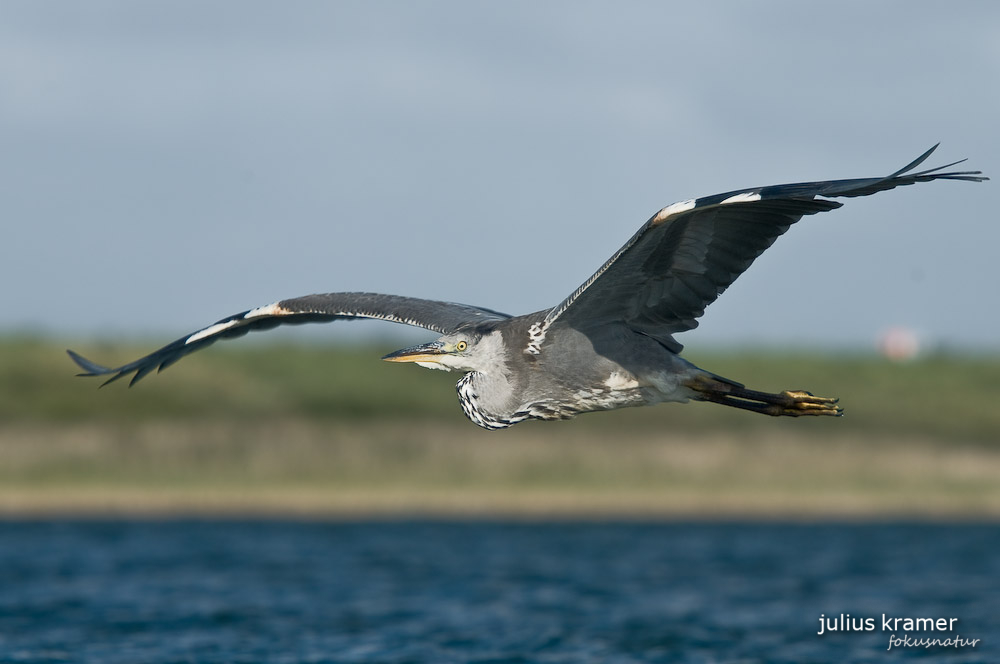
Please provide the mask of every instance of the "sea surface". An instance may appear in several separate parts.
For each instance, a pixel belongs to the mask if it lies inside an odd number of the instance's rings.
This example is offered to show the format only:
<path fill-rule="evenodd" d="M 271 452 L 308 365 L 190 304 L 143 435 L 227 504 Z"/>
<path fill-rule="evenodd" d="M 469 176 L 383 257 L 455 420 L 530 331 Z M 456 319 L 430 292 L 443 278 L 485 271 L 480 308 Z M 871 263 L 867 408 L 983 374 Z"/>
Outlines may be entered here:
<path fill-rule="evenodd" d="M 0 662 L 172 663 L 177 662 L 490 662 L 890 662 L 911 658 L 931 662 L 1000 662 L 1000 529 L 997 525 L 570 522 L 472 522 L 416 521 L 332 522 L 261 520 L 45 520 L 0 522 Z M 952 631 L 910 632 L 911 643 L 888 649 L 893 631 L 883 631 L 883 614 L 889 618 L 957 618 Z M 976 645 L 922 647 L 911 645 L 914 638 L 979 640 Z M 817 634 L 822 616 L 858 628 Z"/>

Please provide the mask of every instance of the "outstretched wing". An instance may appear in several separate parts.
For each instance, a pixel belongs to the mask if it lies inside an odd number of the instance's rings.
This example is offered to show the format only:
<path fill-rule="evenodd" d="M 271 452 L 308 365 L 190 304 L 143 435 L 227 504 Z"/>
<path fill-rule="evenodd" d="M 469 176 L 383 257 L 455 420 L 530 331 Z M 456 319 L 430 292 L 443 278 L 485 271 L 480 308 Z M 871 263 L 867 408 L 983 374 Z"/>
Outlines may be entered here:
<path fill-rule="evenodd" d="M 116 368 L 110 368 L 95 364 L 71 350 L 66 352 L 86 372 L 78 375 L 86 376 L 114 374 L 104 384 L 112 382 L 134 372 L 130 386 L 155 369 L 162 370 L 187 355 L 220 340 L 242 336 L 251 331 L 270 329 L 280 325 L 358 319 L 377 319 L 425 328 L 443 334 L 448 334 L 478 323 L 508 319 L 509 315 L 474 306 L 375 293 L 327 293 L 284 300 L 227 317 L 211 325 L 179 339 L 140 359 Z"/>
<path fill-rule="evenodd" d="M 838 208 L 843 204 L 817 197 L 848 197 L 865 196 L 904 185 L 940 179 L 982 181 L 979 171 L 941 172 L 961 161 L 921 172 L 909 173 L 936 149 L 937 144 L 908 165 L 887 177 L 787 184 L 740 190 L 676 203 L 660 210 L 614 255 L 601 268 L 566 299 L 547 313 L 540 332 L 541 339 L 549 326 L 559 324 L 584 329 L 614 321 L 624 321 L 632 328 L 658 339 L 679 352 L 681 347 L 670 335 L 696 327 L 698 316 L 780 235 L 803 216 Z"/>

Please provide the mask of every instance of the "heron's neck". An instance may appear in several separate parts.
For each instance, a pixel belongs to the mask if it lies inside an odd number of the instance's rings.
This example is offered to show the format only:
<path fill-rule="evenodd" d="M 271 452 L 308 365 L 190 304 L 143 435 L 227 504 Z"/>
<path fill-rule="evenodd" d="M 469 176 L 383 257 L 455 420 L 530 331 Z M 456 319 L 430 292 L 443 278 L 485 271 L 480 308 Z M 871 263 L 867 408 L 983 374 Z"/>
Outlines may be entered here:
<path fill-rule="evenodd" d="M 500 332 L 495 331 L 480 340 L 477 346 L 477 368 L 463 376 L 456 385 L 461 405 L 467 417 L 476 424 L 488 429 L 505 428 L 526 418 L 514 414 L 517 407 L 515 395 L 517 389 L 506 361 L 504 341 Z"/>
<path fill-rule="evenodd" d="M 489 399 L 484 399 L 481 394 L 490 389 L 490 381 L 488 376 L 480 372 L 471 372 L 464 375 L 456 385 L 460 404 L 466 416 L 474 423 L 484 428 L 494 430 L 508 427 L 521 420 L 511 418 L 491 406 Z"/>

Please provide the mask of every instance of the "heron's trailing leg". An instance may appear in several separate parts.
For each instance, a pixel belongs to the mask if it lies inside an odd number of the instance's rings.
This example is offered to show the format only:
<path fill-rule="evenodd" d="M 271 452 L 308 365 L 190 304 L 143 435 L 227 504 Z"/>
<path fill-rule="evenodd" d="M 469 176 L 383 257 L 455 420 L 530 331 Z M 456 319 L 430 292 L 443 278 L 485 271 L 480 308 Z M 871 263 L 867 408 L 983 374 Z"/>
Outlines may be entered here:
<path fill-rule="evenodd" d="M 687 383 L 687 386 L 698 393 L 696 400 L 703 400 L 774 416 L 796 416 L 819 415 L 840 416 L 844 410 L 836 405 L 839 399 L 815 396 L 808 392 L 787 390 L 780 393 L 769 393 L 747 389 L 741 385 L 722 381 L 713 377 L 701 376 Z"/>

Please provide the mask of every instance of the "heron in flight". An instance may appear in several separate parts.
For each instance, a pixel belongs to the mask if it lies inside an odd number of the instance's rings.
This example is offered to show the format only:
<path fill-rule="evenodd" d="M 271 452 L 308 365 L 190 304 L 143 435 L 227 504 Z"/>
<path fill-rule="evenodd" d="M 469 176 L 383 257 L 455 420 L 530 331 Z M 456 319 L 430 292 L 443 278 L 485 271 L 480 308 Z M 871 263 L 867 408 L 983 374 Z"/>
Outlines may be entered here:
<path fill-rule="evenodd" d="M 424 367 L 465 373 L 456 385 L 462 409 L 471 422 L 487 429 L 502 429 L 527 419 L 560 420 L 585 412 L 668 402 L 706 401 L 774 416 L 840 416 L 837 400 L 797 390 L 770 393 L 748 389 L 740 383 L 699 368 L 679 356 L 682 347 L 672 335 L 694 328 L 705 309 L 780 235 L 803 217 L 841 207 L 833 198 L 866 196 L 905 185 L 936 180 L 984 181 L 980 171 L 945 171 L 961 161 L 919 172 L 913 171 L 936 149 L 936 145 L 908 165 L 886 177 L 809 182 L 744 189 L 675 203 L 658 211 L 586 281 L 554 307 L 517 317 L 475 306 L 391 295 L 352 292 L 309 295 L 285 300 L 232 315 L 177 340 L 137 360 L 115 368 L 100 366 L 72 351 L 67 351 L 86 376 L 111 375 L 105 384 L 134 373 L 129 385 L 216 341 L 288 324 L 357 319 L 378 319 L 425 328 L 441 335 L 438 339 L 391 353 L 381 359 L 393 362 L 412 362 Z"/>

